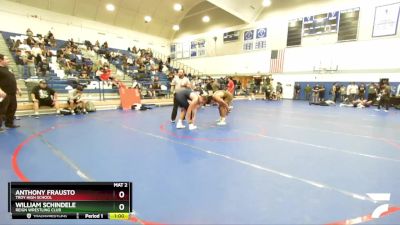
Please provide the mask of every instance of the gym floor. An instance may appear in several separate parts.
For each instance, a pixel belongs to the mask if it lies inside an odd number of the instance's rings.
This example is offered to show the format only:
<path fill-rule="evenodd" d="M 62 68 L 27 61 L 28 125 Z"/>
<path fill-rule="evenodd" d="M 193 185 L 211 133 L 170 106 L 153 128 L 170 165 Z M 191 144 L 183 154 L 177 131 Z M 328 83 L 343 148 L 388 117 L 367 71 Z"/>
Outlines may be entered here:
<path fill-rule="evenodd" d="M 193 131 L 186 129 L 178 130 L 169 121 L 171 107 L 162 107 L 144 111 L 101 111 L 87 115 L 65 116 L 43 116 L 39 119 L 24 117 L 16 122 L 23 127 L 0 134 L 0 200 L 0 224 L 130 224 L 151 224 L 150 220 L 162 224 L 394 224 L 400 223 L 400 112 L 392 108 L 388 113 L 375 111 L 371 108 L 363 109 L 334 107 L 310 106 L 305 101 L 290 101 L 272 102 L 243 100 L 234 102 L 234 109 L 228 117 L 226 126 L 215 126 L 218 116 L 217 107 L 207 107 L 199 111 L 197 124 L 199 128 Z M 119 221 L 85 221 L 11 220 L 7 210 L 7 185 L 8 181 L 132 181 L 134 186 L 133 193 L 133 206 L 136 217 L 129 222 Z M 390 202 L 377 202 L 370 198 L 366 193 L 391 193 Z M 372 213 L 381 204 L 389 204 L 389 211 L 377 219 L 370 218 Z"/>

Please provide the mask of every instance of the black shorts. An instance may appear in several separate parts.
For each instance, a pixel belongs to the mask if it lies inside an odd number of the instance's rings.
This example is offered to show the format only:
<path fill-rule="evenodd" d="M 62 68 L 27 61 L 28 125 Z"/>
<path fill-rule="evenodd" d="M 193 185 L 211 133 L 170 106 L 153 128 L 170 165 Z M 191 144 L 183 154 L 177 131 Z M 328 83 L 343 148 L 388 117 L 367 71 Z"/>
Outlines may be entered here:
<path fill-rule="evenodd" d="M 184 99 L 177 99 L 178 106 L 186 109 L 187 110 L 189 106 L 189 104 L 188 100 Z"/>
<path fill-rule="evenodd" d="M 189 97 L 191 92 L 193 92 L 189 89 L 185 89 L 185 90 L 180 91 L 175 94 L 175 98 L 178 106 L 183 108 L 188 109 L 189 105 L 188 99 L 190 99 Z"/>
<path fill-rule="evenodd" d="M 53 101 L 50 99 L 40 99 L 38 100 L 39 104 L 39 108 L 41 106 L 46 106 L 53 107 L 55 105 Z"/>

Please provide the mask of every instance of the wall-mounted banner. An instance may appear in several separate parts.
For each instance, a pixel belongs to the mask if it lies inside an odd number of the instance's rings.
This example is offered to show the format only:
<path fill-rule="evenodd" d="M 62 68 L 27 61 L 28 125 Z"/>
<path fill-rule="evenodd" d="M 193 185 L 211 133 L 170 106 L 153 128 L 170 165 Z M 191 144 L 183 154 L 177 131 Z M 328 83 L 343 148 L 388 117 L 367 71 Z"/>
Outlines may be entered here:
<path fill-rule="evenodd" d="M 239 40 L 240 32 L 241 31 L 229 31 L 231 32 L 227 32 L 223 34 L 223 41 L 226 42 L 230 42 L 237 41 Z"/>
<path fill-rule="evenodd" d="M 191 42 L 191 55 L 192 59 L 194 57 L 205 56 L 205 39 L 199 39 Z"/>
<path fill-rule="evenodd" d="M 256 30 L 256 36 L 255 49 L 258 50 L 262 49 L 266 49 L 266 44 L 267 32 L 267 28 L 260 28 Z"/>
<path fill-rule="evenodd" d="M 375 14 L 373 33 L 373 37 L 396 35 L 397 31 L 397 27 L 399 14 L 400 3 L 396 3 L 396 4 L 381 6 L 376 7 Z"/>
<path fill-rule="evenodd" d="M 249 30 L 244 32 L 244 39 L 243 50 L 246 51 L 250 51 L 254 49 L 254 30 Z"/>

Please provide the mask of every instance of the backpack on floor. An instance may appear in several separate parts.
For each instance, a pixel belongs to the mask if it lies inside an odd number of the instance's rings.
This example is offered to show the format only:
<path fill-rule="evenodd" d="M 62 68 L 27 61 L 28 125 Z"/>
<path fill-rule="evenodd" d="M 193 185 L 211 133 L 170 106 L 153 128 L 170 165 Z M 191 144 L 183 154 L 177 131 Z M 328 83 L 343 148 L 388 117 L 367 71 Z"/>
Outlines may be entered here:
<path fill-rule="evenodd" d="M 96 108 L 93 102 L 89 101 L 88 101 L 85 106 L 87 112 L 96 112 Z"/>
<path fill-rule="evenodd" d="M 393 106 L 396 107 L 394 108 L 400 110 L 400 105 Z"/>
<path fill-rule="evenodd" d="M 70 110 L 68 109 L 61 109 L 60 112 L 61 115 L 71 115 L 72 114 Z"/>

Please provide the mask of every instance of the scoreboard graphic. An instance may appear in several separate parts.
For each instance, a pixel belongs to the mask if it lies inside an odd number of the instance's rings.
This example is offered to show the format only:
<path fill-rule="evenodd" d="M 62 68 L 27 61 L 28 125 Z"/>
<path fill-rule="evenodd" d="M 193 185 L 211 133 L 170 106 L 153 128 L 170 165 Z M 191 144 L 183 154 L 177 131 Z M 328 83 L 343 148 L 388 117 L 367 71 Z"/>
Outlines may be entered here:
<path fill-rule="evenodd" d="M 8 196 L 9 200 L 8 205 L 8 210 L 11 214 L 12 219 L 105 219 L 128 220 L 129 216 L 132 211 L 132 182 L 10 182 L 8 185 Z"/>
<path fill-rule="evenodd" d="M 303 36 L 315 35 L 331 33 L 336 33 L 338 29 L 339 13 L 339 11 L 333 11 L 335 12 L 324 13 L 316 15 L 305 17 L 303 19 Z"/>

